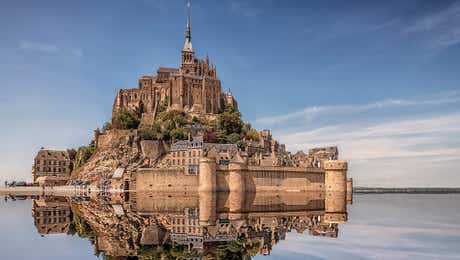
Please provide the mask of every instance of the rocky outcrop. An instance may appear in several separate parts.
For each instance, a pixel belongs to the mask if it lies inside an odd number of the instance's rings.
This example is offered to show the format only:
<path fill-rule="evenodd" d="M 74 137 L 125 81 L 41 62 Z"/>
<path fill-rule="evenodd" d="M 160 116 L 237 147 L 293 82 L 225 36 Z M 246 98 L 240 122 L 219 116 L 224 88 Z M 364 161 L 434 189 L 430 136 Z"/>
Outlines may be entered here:
<path fill-rule="evenodd" d="M 99 136 L 98 146 L 95 152 L 85 164 L 73 173 L 73 178 L 90 181 L 91 183 L 95 184 L 100 181 L 107 180 L 111 178 L 114 171 L 119 167 L 125 168 L 127 173 L 134 171 L 142 164 L 142 156 L 140 142 L 137 131 L 121 130 L 111 130 Z"/>
<path fill-rule="evenodd" d="M 91 200 L 89 201 L 71 202 L 72 211 L 75 217 L 83 219 L 89 226 L 96 237 L 94 242 L 97 251 L 102 251 L 105 255 L 116 256 L 136 255 L 139 248 L 139 244 L 142 234 L 143 220 L 137 215 L 127 212 L 121 216 L 116 214 L 112 205 L 102 200 Z M 77 228 L 77 233 L 79 232 Z"/>
<path fill-rule="evenodd" d="M 160 158 L 165 155 L 170 148 L 168 144 L 163 141 L 159 140 L 142 140 L 141 142 L 140 140 L 140 145 L 143 158 L 145 158 L 149 159 L 151 163 L 155 163 Z"/>

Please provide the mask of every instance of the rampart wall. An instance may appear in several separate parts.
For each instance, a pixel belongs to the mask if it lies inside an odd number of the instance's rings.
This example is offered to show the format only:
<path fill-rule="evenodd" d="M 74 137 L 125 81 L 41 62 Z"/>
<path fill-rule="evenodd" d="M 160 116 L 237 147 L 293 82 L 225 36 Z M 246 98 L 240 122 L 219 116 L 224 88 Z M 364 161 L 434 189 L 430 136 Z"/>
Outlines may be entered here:
<path fill-rule="evenodd" d="M 136 191 L 168 191 L 172 192 L 181 191 L 197 191 L 238 192 L 254 192 L 309 191 L 323 191 L 325 178 L 324 170 L 320 169 L 314 169 L 287 167 L 251 167 L 243 169 L 237 173 L 228 167 L 200 167 L 201 171 L 199 176 L 185 174 L 184 170 L 177 168 L 164 169 L 150 168 L 139 169 L 135 175 Z"/>
<path fill-rule="evenodd" d="M 184 170 L 177 168 L 166 169 L 152 168 L 140 168 L 135 175 L 136 189 L 138 191 L 197 191 L 199 184 L 198 180 L 198 176 L 188 175 L 185 174 Z"/>

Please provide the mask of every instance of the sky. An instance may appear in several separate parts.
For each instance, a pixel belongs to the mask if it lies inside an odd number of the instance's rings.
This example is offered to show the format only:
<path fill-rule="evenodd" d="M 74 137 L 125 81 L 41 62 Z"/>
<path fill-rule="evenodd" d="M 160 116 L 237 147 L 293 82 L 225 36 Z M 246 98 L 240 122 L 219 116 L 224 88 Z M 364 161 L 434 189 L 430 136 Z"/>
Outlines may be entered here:
<path fill-rule="evenodd" d="M 401 187 L 460 186 L 460 37 L 460 1 L 369 1 L 193 0 L 191 10 L 192 41 L 197 57 L 203 57 L 207 54 L 216 65 L 224 90 L 230 89 L 237 99 L 244 119 L 258 129 L 270 128 L 275 137 L 292 151 L 327 145 L 338 145 L 341 159 L 349 160 L 349 173 L 357 186 Z M 0 175 L 0 180 L 31 180 L 30 172 L 35 154 L 40 147 L 55 149 L 75 148 L 90 142 L 94 129 L 110 119 L 113 99 L 118 89 L 136 87 L 138 77 L 154 74 L 159 66 L 178 66 L 185 35 L 186 3 L 181 0 L 84 1 L 50 0 L 35 1 L 13 0 L 0 0 Z"/>

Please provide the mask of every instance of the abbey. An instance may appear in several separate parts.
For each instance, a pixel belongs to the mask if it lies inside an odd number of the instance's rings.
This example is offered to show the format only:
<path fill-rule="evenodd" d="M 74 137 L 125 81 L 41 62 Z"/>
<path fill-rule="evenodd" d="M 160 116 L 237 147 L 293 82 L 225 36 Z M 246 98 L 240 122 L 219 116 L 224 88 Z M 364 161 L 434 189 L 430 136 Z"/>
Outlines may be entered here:
<path fill-rule="evenodd" d="M 154 120 L 159 112 L 163 110 L 176 110 L 183 111 L 192 116 L 204 117 L 210 117 L 222 111 L 226 103 L 232 104 L 237 109 L 237 104 L 230 91 L 226 94 L 222 90 L 221 82 L 217 76 L 216 67 L 210 63 L 208 55 L 203 59 L 196 59 L 194 50 L 192 44 L 191 35 L 190 12 L 187 17 L 186 34 L 184 46 L 181 53 L 182 62 L 179 68 L 170 68 L 162 67 L 158 68 L 156 76 L 150 75 L 142 77 L 139 81 L 138 88 L 126 89 L 119 90 L 115 99 L 112 112 L 114 114 L 124 108 L 135 111 L 141 115 L 141 124 L 148 125 Z"/>
<path fill-rule="evenodd" d="M 90 144 L 72 152 L 75 156 L 70 178 L 84 181 L 105 189 L 110 188 L 117 191 L 202 192 L 230 192 L 234 195 L 246 193 L 269 192 L 315 192 L 337 194 L 344 198 L 353 195 L 352 179 L 347 176 L 348 162 L 339 159 L 339 152 L 336 146 L 309 149 L 308 153 L 300 151 L 294 154 L 286 150 L 286 146 L 278 142 L 267 128 L 261 131 L 252 128 L 251 124 L 243 122 L 237 103 L 231 92 L 223 92 L 221 82 L 217 76 L 216 67 L 211 64 L 207 56 L 204 60 L 196 59 L 191 36 L 190 11 L 188 11 L 186 26 L 185 42 L 181 52 L 181 63 L 179 68 L 159 68 L 156 75 L 142 77 L 137 88 L 119 90 L 114 101 L 112 115 L 112 124 L 105 124 L 101 132 L 98 127 L 94 132 L 94 138 Z M 36 159 L 36 176 L 43 165 L 49 166 Z M 42 182 L 52 181 L 56 172 L 44 179 Z M 337 219 L 342 219 L 343 215 L 337 215 Z"/>

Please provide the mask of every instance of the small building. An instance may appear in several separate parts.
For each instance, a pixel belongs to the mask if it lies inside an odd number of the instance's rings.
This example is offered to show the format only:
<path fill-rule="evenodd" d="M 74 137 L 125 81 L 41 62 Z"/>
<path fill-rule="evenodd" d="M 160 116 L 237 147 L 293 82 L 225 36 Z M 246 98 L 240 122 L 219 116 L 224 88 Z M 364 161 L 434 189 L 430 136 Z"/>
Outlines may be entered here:
<path fill-rule="evenodd" d="M 65 234 L 69 232 L 72 216 L 70 205 L 66 198 L 62 197 L 58 197 L 48 198 L 41 197 L 41 198 L 33 201 L 32 211 L 32 215 L 34 219 L 34 224 L 37 229 L 38 233 L 42 236 L 52 234 Z"/>
<path fill-rule="evenodd" d="M 34 183 L 47 184 L 58 185 L 62 185 L 66 183 L 70 177 L 71 172 L 73 168 L 73 164 L 68 152 L 66 151 L 54 150 L 50 150 L 42 148 L 37 154 L 34 160 L 34 164 L 32 170 L 32 178 Z"/>
<path fill-rule="evenodd" d="M 225 165 L 229 163 L 231 153 L 236 153 L 238 149 L 237 145 L 233 144 L 204 143 L 202 137 L 197 137 L 192 140 L 188 140 L 178 141 L 172 144 L 170 152 L 166 156 L 163 160 L 163 164 L 168 167 L 172 167 L 183 168 L 188 175 L 199 175 L 199 164 L 200 156 L 213 148 L 215 149 L 218 155 L 216 159 L 218 164 Z"/>

